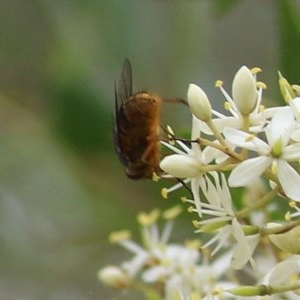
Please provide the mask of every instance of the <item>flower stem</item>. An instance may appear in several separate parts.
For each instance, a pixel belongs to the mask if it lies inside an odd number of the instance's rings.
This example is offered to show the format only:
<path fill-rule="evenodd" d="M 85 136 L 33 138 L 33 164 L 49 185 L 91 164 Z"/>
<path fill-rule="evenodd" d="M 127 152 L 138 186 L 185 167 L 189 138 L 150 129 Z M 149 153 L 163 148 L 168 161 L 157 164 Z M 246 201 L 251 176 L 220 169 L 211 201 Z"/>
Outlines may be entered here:
<path fill-rule="evenodd" d="M 266 194 L 252 206 L 247 207 L 236 213 L 236 217 L 239 219 L 243 219 L 249 216 L 251 212 L 252 212 L 264 206 L 277 194 L 278 190 L 278 188 L 275 188 L 275 189 Z"/>

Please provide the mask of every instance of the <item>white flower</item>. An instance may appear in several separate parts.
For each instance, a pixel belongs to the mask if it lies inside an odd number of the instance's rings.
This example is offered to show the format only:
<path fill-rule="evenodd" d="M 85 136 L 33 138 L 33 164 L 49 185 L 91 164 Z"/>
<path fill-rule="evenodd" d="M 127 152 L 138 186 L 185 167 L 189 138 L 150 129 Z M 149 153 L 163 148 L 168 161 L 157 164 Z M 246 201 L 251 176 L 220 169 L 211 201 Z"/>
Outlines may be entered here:
<path fill-rule="evenodd" d="M 193 281 L 197 281 L 193 278 L 195 275 L 195 270 L 199 261 L 200 255 L 198 249 L 189 248 L 179 245 L 169 245 L 165 248 L 162 248 L 160 252 L 156 257 L 159 264 L 153 266 L 146 269 L 142 274 L 142 279 L 146 282 L 152 283 L 159 282 L 162 278 L 166 278 L 166 285 L 165 289 L 166 293 L 166 299 L 173 299 L 174 294 L 181 290 L 186 295 L 191 294 L 193 287 Z"/>
<path fill-rule="evenodd" d="M 165 219 L 167 220 L 164 229 L 160 235 L 158 226 L 156 222 L 160 216 L 160 211 L 156 209 L 148 214 L 144 213 L 139 214 L 138 218 L 141 228 L 144 245 L 140 245 L 132 240 L 129 234 L 124 234 L 124 231 L 111 234 L 111 242 L 117 243 L 130 252 L 134 254 L 131 260 L 123 262 L 121 265 L 122 269 L 133 278 L 139 275 L 146 265 L 152 264 L 160 254 L 162 249 L 166 246 L 172 230 L 173 223 L 173 219 L 181 212 L 175 207 L 164 212 Z M 178 212 L 174 214 L 174 210 Z M 169 215 L 173 212 L 173 216 Z"/>
<path fill-rule="evenodd" d="M 268 286 L 269 285 L 275 287 L 280 287 L 291 284 L 296 283 L 299 285 L 299 281 L 297 281 L 300 271 L 300 261 L 298 256 L 292 256 L 285 260 L 280 262 L 271 269 L 266 275 L 263 281 L 263 284 Z M 300 293 L 300 289 L 297 290 L 285 292 L 278 294 L 278 296 L 274 295 L 274 299 L 288 299 L 295 300 L 299 299 Z"/>
<path fill-rule="evenodd" d="M 181 141 L 175 141 L 182 149 L 177 148 L 170 144 L 162 141 L 161 143 L 176 153 L 165 157 L 160 163 L 160 168 L 167 173 L 173 177 L 179 178 L 183 178 L 185 183 L 190 183 L 192 191 L 194 197 L 199 199 L 199 190 L 200 182 L 205 181 L 206 166 L 214 157 L 210 155 L 206 156 L 201 150 L 200 145 L 196 142 L 192 142 L 191 149 Z M 200 135 L 200 128 L 202 122 L 194 116 L 192 118 L 192 127 L 191 140 L 193 141 L 197 139 Z M 180 183 L 165 191 L 166 194 L 182 186 L 182 183 Z"/>
<path fill-rule="evenodd" d="M 144 267 L 146 265 L 152 261 L 152 257 L 150 252 L 133 241 L 131 240 L 122 240 L 118 243 L 122 246 L 127 250 L 133 253 L 134 255 L 132 259 L 121 264 L 122 269 L 126 271 L 131 277 L 136 277 L 139 273 Z"/>
<path fill-rule="evenodd" d="M 209 203 L 197 203 L 197 199 L 194 199 L 192 202 L 195 206 L 197 210 L 199 206 L 203 206 L 203 213 L 210 215 L 211 218 L 201 221 L 201 224 L 212 223 L 212 219 L 214 223 L 219 223 L 226 222 L 230 220 L 235 217 L 233 209 L 233 206 L 230 192 L 228 188 L 226 180 L 224 174 L 220 174 L 221 180 L 216 172 L 211 172 L 214 182 L 208 177 L 206 178 L 205 182 L 200 182 L 200 186 L 203 193 L 208 202 Z"/>
<path fill-rule="evenodd" d="M 194 212 L 198 212 L 199 216 L 205 215 L 208 217 L 197 223 L 201 226 L 198 232 L 204 232 L 213 230 L 214 228 L 218 228 L 218 233 L 214 235 L 215 236 L 202 247 L 206 248 L 217 242 L 216 248 L 212 251 L 212 255 L 215 255 L 217 251 L 228 246 L 228 240 L 233 237 L 236 243 L 234 245 L 232 253 L 231 266 L 234 269 L 242 269 L 249 260 L 252 265 L 254 265 L 254 261 L 252 255 L 260 239 L 259 234 L 251 235 L 246 237 L 241 226 L 235 216 L 231 197 L 224 174 L 221 174 L 221 181 L 216 172 L 211 173 L 214 179 L 214 184 L 208 176 L 204 183 L 200 183 L 200 186 L 204 195 L 209 203 L 200 203 L 198 199 L 187 200 L 195 206 Z"/>
<path fill-rule="evenodd" d="M 257 152 L 260 156 L 248 159 L 240 163 L 231 173 L 229 179 L 229 185 L 233 187 L 246 186 L 261 175 L 273 165 L 278 170 L 276 174 L 284 192 L 290 198 L 296 201 L 300 201 L 300 176 L 292 166 L 287 161 L 297 161 L 300 157 L 300 143 L 289 144 L 291 136 L 295 127 L 295 122 L 293 114 L 289 107 L 284 107 L 274 115 L 269 125 L 265 130 L 268 143 L 252 135 L 233 128 L 225 128 L 224 135 L 228 141 L 236 146 L 253 151 Z"/>
<path fill-rule="evenodd" d="M 157 284 L 163 288 L 164 299 L 168 300 L 181 299 L 195 299 L 190 297 L 194 294 L 203 298 L 208 295 L 212 295 L 217 285 L 218 289 L 222 287 L 226 288 L 233 285 L 228 282 L 222 280 L 218 283 L 218 279 L 227 274 L 230 267 L 230 261 L 228 252 L 221 256 L 212 263 L 208 262 L 198 249 L 200 245 L 199 241 L 191 241 L 185 245 L 173 244 L 168 244 L 168 240 L 171 232 L 170 223 L 179 212 L 178 206 L 164 212 L 163 217 L 167 219 L 166 226 L 160 235 L 156 222 L 159 216 L 159 212 L 156 209 L 149 214 L 142 213 L 139 217 L 140 224 L 142 225 L 142 235 L 143 245 L 139 245 L 131 240 L 127 231 L 123 231 L 112 235 L 111 239 L 133 253 L 133 259 L 122 263 L 120 267 L 114 266 L 109 266 L 99 271 L 98 276 L 101 281 L 112 287 L 123 289 L 133 287 Z"/>
<path fill-rule="evenodd" d="M 244 114 L 249 114 L 249 131 L 254 133 L 262 131 L 267 122 L 267 120 L 273 116 L 280 108 L 276 107 L 272 108 L 265 108 L 261 105 L 262 99 L 262 93 L 266 86 L 261 82 L 256 82 L 256 73 L 261 70 L 255 70 L 253 75 L 247 67 L 243 66 L 237 72 L 234 79 L 232 88 L 233 96 L 231 97 L 222 86 L 223 82 L 218 80 L 216 83 L 216 87 L 220 88 L 221 91 L 226 100 L 225 107 L 231 114 L 231 116 L 227 116 L 217 111 L 213 110 L 213 114 L 216 118 L 212 120 L 219 131 L 223 131 L 225 127 L 230 127 L 238 129 L 243 128 L 244 122 Z M 209 127 L 203 122 L 201 129 L 205 134 L 211 135 L 212 133 Z"/>
<path fill-rule="evenodd" d="M 205 260 L 202 261 L 198 250 L 177 245 L 169 245 L 162 254 L 160 265 L 151 267 L 143 273 L 143 279 L 147 282 L 153 283 L 156 282 L 160 282 L 162 278 L 166 279 L 165 295 L 164 299 L 169 300 L 178 299 L 174 296 L 180 295 L 182 299 L 195 299 L 191 297 L 196 294 L 199 299 L 210 299 L 208 298 L 203 298 L 213 294 L 214 290 L 227 288 L 230 284 L 230 282 L 223 281 L 217 282 L 223 275 L 227 273 L 230 267 L 230 261 L 228 253 L 224 254 L 213 262 L 208 264 Z"/>
<path fill-rule="evenodd" d="M 248 262 L 255 268 L 255 262 L 253 256 L 254 251 L 258 244 L 260 240 L 260 234 L 254 234 L 249 236 L 245 236 L 243 232 L 242 227 L 236 219 L 233 219 L 231 224 L 224 226 L 216 232 L 218 233 L 211 239 L 202 247 L 207 248 L 211 246 L 215 243 L 218 244 L 212 252 L 212 256 L 213 255 L 222 248 L 227 248 L 233 246 L 231 253 L 231 267 L 236 270 L 243 269 Z M 234 238 L 235 243 L 230 244 L 229 241 Z"/>

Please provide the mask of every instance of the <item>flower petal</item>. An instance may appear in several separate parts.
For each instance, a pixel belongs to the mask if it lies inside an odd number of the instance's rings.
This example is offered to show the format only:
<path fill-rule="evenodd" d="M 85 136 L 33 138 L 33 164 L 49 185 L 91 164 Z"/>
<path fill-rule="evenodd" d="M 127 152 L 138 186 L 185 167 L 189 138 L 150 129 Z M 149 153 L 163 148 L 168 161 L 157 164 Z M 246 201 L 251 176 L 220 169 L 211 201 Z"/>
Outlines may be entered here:
<path fill-rule="evenodd" d="M 290 161 L 296 161 L 300 159 L 300 143 L 297 143 L 289 145 L 284 148 L 283 153 L 281 157 L 282 159 Z"/>
<path fill-rule="evenodd" d="M 260 239 L 260 235 L 258 234 L 249 236 L 246 238 L 243 231 L 241 226 L 236 219 L 232 219 L 232 225 L 233 235 L 237 243 L 234 247 L 233 252 L 231 263 L 232 268 L 235 269 L 242 269 L 249 260 L 253 264 L 253 260 L 252 255 Z"/>
<path fill-rule="evenodd" d="M 292 275 L 294 275 L 298 274 L 300 270 L 299 266 L 295 260 L 296 259 L 289 259 L 284 261 L 280 262 L 273 268 L 271 270 L 266 276 L 264 280 L 264 283 L 268 285 L 271 284 L 271 285 L 280 286 L 286 284 L 288 284 L 290 279 Z"/>
<path fill-rule="evenodd" d="M 273 146 L 277 141 L 278 139 L 282 139 L 283 140 L 283 144 L 286 145 L 289 139 L 292 132 L 291 131 L 293 127 L 294 123 L 294 116 L 292 111 L 290 107 L 288 106 L 286 107 L 282 107 L 282 109 L 276 113 L 272 119 L 268 128 L 266 128 L 266 133 L 269 144 L 269 145 Z"/>
<path fill-rule="evenodd" d="M 287 196 L 288 197 L 295 201 L 300 201 L 300 177 L 296 170 L 285 161 L 283 160 L 279 160 L 277 161 L 278 167 L 278 178 L 283 190 Z"/>
<path fill-rule="evenodd" d="M 295 131 L 291 134 L 291 138 L 295 141 L 299 142 L 300 140 L 300 129 L 298 129 L 294 130 Z"/>
<path fill-rule="evenodd" d="M 229 116 L 222 116 L 224 117 L 215 118 L 212 120 L 215 126 L 218 130 L 218 131 L 223 132 L 223 129 L 227 127 L 240 128 L 242 128 L 242 123 L 241 119 L 235 117 Z M 213 135 L 212 131 L 211 130 L 204 121 L 201 126 L 201 131 L 206 134 L 209 135 Z"/>
<path fill-rule="evenodd" d="M 300 121 L 300 97 L 297 97 L 295 98 L 289 102 L 291 109 L 292 109 L 295 116 L 298 121 Z"/>
<path fill-rule="evenodd" d="M 260 139 L 254 136 L 243 131 L 232 128 L 226 127 L 228 128 L 225 128 L 223 133 L 226 139 L 227 140 L 232 144 L 249 150 L 256 151 L 262 154 L 266 155 L 269 153 L 270 149 L 269 145 Z"/>
<path fill-rule="evenodd" d="M 251 183 L 257 178 L 270 166 L 272 162 L 272 158 L 267 157 L 263 156 L 259 156 L 261 157 L 252 158 L 245 161 L 238 165 L 231 173 L 228 180 L 229 186 L 234 187 L 246 186 L 247 185 Z"/>

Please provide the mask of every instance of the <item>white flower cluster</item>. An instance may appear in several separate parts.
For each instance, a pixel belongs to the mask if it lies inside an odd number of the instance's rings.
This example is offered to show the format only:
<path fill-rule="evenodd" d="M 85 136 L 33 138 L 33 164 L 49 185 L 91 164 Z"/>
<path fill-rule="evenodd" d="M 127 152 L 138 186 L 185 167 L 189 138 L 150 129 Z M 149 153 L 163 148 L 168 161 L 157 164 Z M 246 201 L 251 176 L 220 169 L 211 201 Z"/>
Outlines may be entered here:
<path fill-rule="evenodd" d="M 266 85 L 262 82 L 256 81 L 260 68 L 248 69 L 245 65 L 239 69 L 234 78 L 232 86 L 232 97 L 223 89 L 221 80 L 215 83 L 225 98 L 225 108 L 230 116 L 214 111 L 206 93 L 194 83 L 189 85 L 187 96 L 192 115 L 192 127 L 190 140 L 178 137 L 170 130 L 170 143 L 162 141 L 162 144 L 174 153 L 164 157 L 160 164 L 166 178 L 178 178 L 178 183 L 171 187 L 161 190 L 164 197 L 180 187 L 187 187 L 191 195 L 182 199 L 191 206 L 187 209 L 197 217 L 193 222 L 201 242 L 195 247 L 167 244 L 171 225 L 159 236 L 156 223 L 157 217 L 144 217 L 142 222 L 144 247 L 139 246 L 127 238 L 119 240 L 120 244 L 135 254 L 133 259 L 119 267 L 106 268 L 100 271 L 99 277 L 102 281 L 115 288 L 127 289 L 135 287 L 138 278 L 141 282 L 160 286 L 158 296 L 150 299 L 182 300 L 211 299 L 274 299 L 299 299 L 300 293 L 300 240 L 300 106 L 299 87 L 290 85 L 286 79 L 279 73 L 279 87 L 286 105 L 269 108 L 262 106 L 262 95 Z"/>
<path fill-rule="evenodd" d="M 198 240 L 187 241 L 185 245 L 172 244 L 168 242 L 173 225 L 174 219 L 181 211 L 180 206 L 176 206 L 162 213 L 162 218 L 166 221 L 164 229 L 160 234 L 157 222 L 161 215 L 159 210 L 153 210 L 150 214 L 141 213 L 138 217 L 141 228 L 143 245 L 140 245 L 131 240 L 130 234 L 126 231 L 112 233 L 111 237 L 111 241 L 119 244 L 132 253 L 133 255 L 132 259 L 124 262 L 119 266 L 109 266 L 100 270 L 98 274 L 99 279 L 106 284 L 111 287 L 124 290 L 129 289 L 143 289 L 147 283 L 147 293 L 151 292 L 151 299 L 166 299 L 170 300 L 177 299 L 213 299 L 213 294 L 221 293 L 219 286 L 223 289 L 237 286 L 229 281 L 219 280 L 225 278 L 224 274 L 230 267 L 229 253 L 225 253 L 212 263 L 210 263 L 206 255 L 199 253 L 200 243 Z M 155 288 L 158 289 L 155 293 Z"/>
<path fill-rule="evenodd" d="M 300 229 L 298 202 L 300 202 L 300 137 L 300 99 L 297 95 L 298 86 L 292 87 L 279 72 L 279 86 L 286 102 L 284 106 L 265 108 L 262 104 L 262 92 L 266 85 L 257 81 L 258 68 L 251 70 L 244 66 L 239 69 L 234 78 L 232 86 L 232 97 L 223 89 L 221 80 L 216 83 L 226 100 L 225 107 L 230 113 L 229 117 L 213 110 L 206 94 L 200 87 L 190 83 L 187 95 L 192 115 L 192 127 L 191 140 L 189 141 L 172 136 L 178 147 L 171 143 L 161 142 L 175 153 L 165 157 L 161 162 L 160 166 L 168 175 L 180 179 L 180 183 L 162 192 L 165 197 L 172 191 L 185 184 L 190 184 L 192 199 L 183 199 L 191 204 L 190 211 L 197 213 L 199 219 L 193 222 L 197 228 L 196 232 L 212 234 L 212 236 L 203 247 L 211 249 L 211 255 L 215 256 L 218 251 L 232 251 L 231 268 L 239 270 L 251 267 L 254 282 L 258 283 L 265 278 L 273 278 L 266 270 L 258 272 L 252 270 L 258 270 L 257 257 L 270 257 L 270 253 L 261 251 L 262 245 L 266 246 L 265 237 L 280 249 L 290 254 L 300 254 Z M 254 289 L 252 295 L 262 295 L 282 292 L 280 290 L 262 291 Z M 278 265 L 275 258 L 273 263 L 267 267 L 277 274 L 283 262 Z M 283 209 L 288 200 L 296 212 L 292 213 Z M 275 283 L 288 284 L 291 274 L 282 280 Z M 299 272 L 297 259 L 297 271 L 293 271 L 293 276 L 298 276 Z M 273 210 L 276 218 L 270 216 Z M 296 287 L 300 290 L 299 281 Z M 264 183 L 269 183 L 267 189 Z M 268 284 L 275 284 L 271 280 Z M 242 190 L 236 187 L 245 187 Z"/>
<path fill-rule="evenodd" d="M 201 88 L 193 84 L 188 87 L 188 100 L 193 116 L 193 123 L 191 141 L 198 139 L 198 143 L 193 143 L 190 149 L 183 143 L 178 142 L 182 149 L 177 149 L 165 143 L 164 144 L 178 154 L 171 155 L 162 160 L 160 165 L 163 170 L 177 178 L 189 178 L 192 182 L 202 177 L 211 170 L 224 171 L 232 169 L 228 182 L 230 187 L 236 187 L 247 186 L 264 174 L 270 180 L 291 200 L 300 201 L 300 176 L 298 172 L 300 155 L 300 97 L 296 97 L 295 92 L 290 96 L 288 82 L 284 82 L 287 86 L 285 92 L 290 98 L 288 105 L 270 108 L 264 108 L 261 103 L 264 84 L 256 81 L 256 76 L 244 65 L 237 73 L 234 79 L 232 87 L 232 99 L 217 81 L 226 99 L 226 104 L 232 116 L 225 116 L 212 110 L 208 98 Z M 211 135 L 213 139 L 209 141 L 201 138 L 201 134 Z M 241 149 L 238 153 L 235 149 Z M 291 163 L 297 164 L 291 167 Z M 216 118 L 212 119 L 214 113 Z"/>

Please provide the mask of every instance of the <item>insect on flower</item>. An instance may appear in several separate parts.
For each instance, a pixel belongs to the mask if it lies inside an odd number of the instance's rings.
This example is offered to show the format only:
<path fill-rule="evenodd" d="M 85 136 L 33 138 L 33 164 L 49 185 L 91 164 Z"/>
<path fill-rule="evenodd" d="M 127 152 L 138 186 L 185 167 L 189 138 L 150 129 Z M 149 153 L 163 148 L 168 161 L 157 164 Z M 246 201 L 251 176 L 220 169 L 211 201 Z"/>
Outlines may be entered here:
<path fill-rule="evenodd" d="M 125 167 L 125 171 L 127 176 L 132 179 L 136 179 L 153 178 L 153 173 L 160 175 L 162 171 L 159 166 L 160 156 L 160 138 L 161 128 L 160 121 L 161 105 L 163 101 L 186 103 L 181 99 L 162 99 L 157 94 L 144 91 L 133 93 L 132 88 L 132 68 L 128 59 L 125 59 L 118 84 L 115 84 L 115 120 L 113 128 L 114 146 L 117 154 L 120 160 Z"/>

